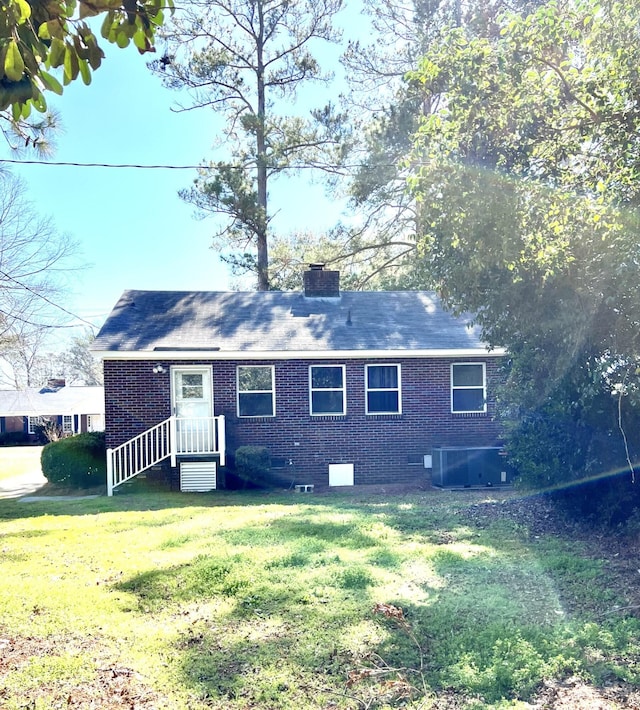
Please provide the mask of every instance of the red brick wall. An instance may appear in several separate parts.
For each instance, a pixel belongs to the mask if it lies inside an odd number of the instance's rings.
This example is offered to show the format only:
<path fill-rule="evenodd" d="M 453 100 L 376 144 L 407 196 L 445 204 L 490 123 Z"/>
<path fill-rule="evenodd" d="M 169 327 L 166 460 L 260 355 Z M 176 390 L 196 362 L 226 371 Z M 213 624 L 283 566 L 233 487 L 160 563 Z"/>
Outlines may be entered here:
<path fill-rule="evenodd" d="M 231 454 L 242 445 L 265 445 L 274 459 L 284 459 L 288 464 L 281 473 L 299 482 L 327 485 L 329 463 L 354 463 L 355 484 L 370 483 L 386 484 L 428 481 L 430 472 L 420 464 L 409 462 L 432 452 L 432 446 L 490 446 L 500 442 L 500 429 L 496 421 L 492 391 L 497 375 L 497 358 L 463 358 L 464 362 L 486 362 L 489 404 L 487 414 L 451 414 L 450 402 L 450 359 L 337 360 L 313 361 L 241 362 L 245 364 L 274 364 L 276 384 L 276 417 L 238 418 L 236 408 L 236 362 L 187 361 L 173 365 L 211 364 L 213 368 L 214 405 L 216 415 L 225 414 L 227 429 L 227 450 Z M 170 362 L 104 361 L 107 446 L 113 447 L 170 416 Z M 309 412 L 309 364 L 346 364 L 347 414 L 341 417 L 311 416 Z M 384 363 L 401 364 L 402 415 L 365 415 L 365 364 Z M 156 363 L 164 364 L 165 374 L 154 374 L 152 370 Z"/>
<path fill-rule="evenodd" d="M 127 361 L 104 361 L 105 410 L 105 430 L 107 447 L 114 447 L 169 417 L 171 413 L 170 384 L 169 365 L 165 366 L 166 372 L 162 374 L 152 373 L 155 362 Z"/>
<path fill-rule="evenodd" d="M 304 272 L 303 276 L 304 292 L 307 297 L 339 297 L 340 273 L 341 272 L 323 269 L 312 269 Z"/>

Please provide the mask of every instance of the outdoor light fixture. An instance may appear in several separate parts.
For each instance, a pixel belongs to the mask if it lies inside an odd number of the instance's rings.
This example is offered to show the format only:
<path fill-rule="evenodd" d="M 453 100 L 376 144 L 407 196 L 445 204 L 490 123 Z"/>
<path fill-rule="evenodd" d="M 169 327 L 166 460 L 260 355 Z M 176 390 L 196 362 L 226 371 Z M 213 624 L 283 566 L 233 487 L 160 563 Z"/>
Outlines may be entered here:
<path fill-rule="evenodd" d="M 153 368 L 153 373 L 156 374 L 162 374 L 165 372 L 165 368 L 160 364 L 156 364 Z"/>

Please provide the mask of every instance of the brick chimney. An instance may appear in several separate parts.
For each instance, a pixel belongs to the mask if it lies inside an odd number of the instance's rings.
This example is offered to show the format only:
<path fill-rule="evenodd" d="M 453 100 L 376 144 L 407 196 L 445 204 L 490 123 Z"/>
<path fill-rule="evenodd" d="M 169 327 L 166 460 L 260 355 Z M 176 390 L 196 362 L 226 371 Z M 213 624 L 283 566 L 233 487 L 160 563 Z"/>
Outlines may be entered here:
<path fill-rule="evenodd" d="M 65 378 L 57 377 L 59 378 L 52 378 L 48 379 L 47 384 L 47 388 L 54 389 L 59 389 L 65 387 L 66 383 Z"/>
<path fill-rule="evenodd" d="M 340 272 L 333 270 L 326 270 L 324 264 L 315 263 L 309 265 L 309 269 L 303 273 L 304 293 L 305 297 L 313 297 L 336 298 L 340 296 Z"/>

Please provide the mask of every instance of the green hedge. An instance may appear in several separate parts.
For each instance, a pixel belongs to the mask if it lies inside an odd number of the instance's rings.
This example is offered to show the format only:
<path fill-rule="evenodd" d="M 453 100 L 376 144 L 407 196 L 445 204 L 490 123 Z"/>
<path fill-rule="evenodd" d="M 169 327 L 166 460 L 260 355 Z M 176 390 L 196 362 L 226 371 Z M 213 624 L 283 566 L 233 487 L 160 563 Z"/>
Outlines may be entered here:
<path fill-rule="evenodd" d="M 260 486 L 268 485 L 269 481 L 269 474 L 271 470 L 271 461 L 269 452 L 267 448 L 262 446 L 242 446 L 237 449 L 235 453 L 235 468 L 238 475 L 245 480 Z"/>
<path fill-rule="evenodd" d="M 25 432 L 4 432 L 0 434 L 0 446 L 12 446 L 31 443 L 31 438 L 29 434 Z"/>
<path fill-rule="evenodd" d="M 76 435 L 51 442 L 44 447 L 41 454 L 41 463 L 43 475 L 50 483 L 70 487 L 86 488 L 106 484 L 106 453 L 104 432 L 90 432 Z"/>

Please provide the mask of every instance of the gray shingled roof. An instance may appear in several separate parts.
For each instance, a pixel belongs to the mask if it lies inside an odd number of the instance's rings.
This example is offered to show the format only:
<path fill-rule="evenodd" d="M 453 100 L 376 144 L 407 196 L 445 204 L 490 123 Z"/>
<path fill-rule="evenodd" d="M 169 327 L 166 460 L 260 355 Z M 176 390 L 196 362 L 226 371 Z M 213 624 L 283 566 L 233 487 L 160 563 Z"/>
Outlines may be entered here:
<path fill-rule="evenodd" d="M 69 386 L 57 389 L 41 388 L 28 388 L 24 390 L 0 390 L 0 416 L 44 416 L 86 414 L 103 414 L 105 409 L 104 400 L 104 388 L 100 386 Z"/>
<path fill-rule="evenodd" d="M 318 352 L 338 351 L 473 350 L 485 351 L 478 329 L 468 327 L 469 318 L 456 318 L 443 310 L 435 294 L 428 292 L 342 292 L 340 298 L 305 297 L 301 292 L 203 292 L 126 290 L 122 295 L 94 342 L 92 349 L 103 352 L 143 352 L 203 350 L 218 350 L 224 353 L 264 353 L 281 351 Z"/>

